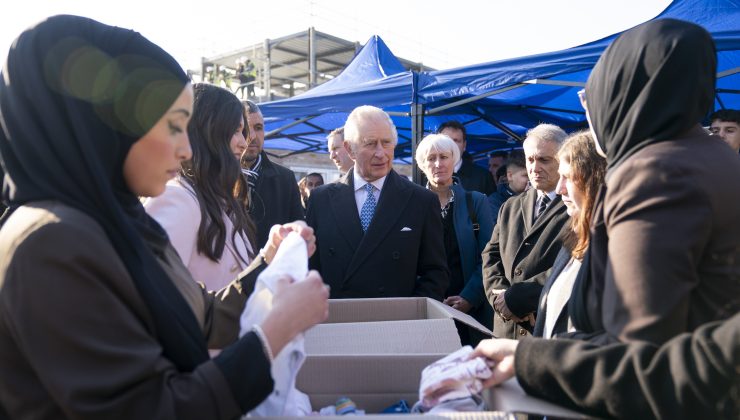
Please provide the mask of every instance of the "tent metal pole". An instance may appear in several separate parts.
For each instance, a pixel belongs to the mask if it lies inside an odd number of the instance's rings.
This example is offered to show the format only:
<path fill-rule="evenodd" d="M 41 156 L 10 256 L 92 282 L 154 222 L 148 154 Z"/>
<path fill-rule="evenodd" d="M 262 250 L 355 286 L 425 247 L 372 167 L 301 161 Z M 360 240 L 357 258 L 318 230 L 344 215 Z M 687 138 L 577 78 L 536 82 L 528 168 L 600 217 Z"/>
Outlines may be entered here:
<path fill-rule="evenodd" d="M 461 100 L 435 108 L 430 109 L 426 111 L 426 115 L 430 115 L 438 113 L 447 109 L 472 102 L 511 90 L 530 84 L 552 85 L 556 86 L 585 87 L 585 82 L 564 81 L 541 79 L 533 79 L 510 86 Z"/>
<path fill-rule="evenodd" d="M 721 110 L 722 109 L 726 109 L 726 108 L 723 102 L 718 94 L 716 92 L 715 97 L 715 98 L 720 105 Z"/>
<path fill-rule="evenodd" d="M 717 73 L 716 78 L 720 78 L 729 76 L 738 73 L 740 73 L 740 67 L 736 67 L 731 69 L 730 69 Z"/>
<path fill-rule="evenodd" d="M 529 84 L 550 85 L 554 86 L 575 87 L 585 87 L 585 82 L 567 81 L 556 80 L 542 79 L 532 79 L 534 80 L 529 80 L 522 83 Z"/>
<path fill-rule="evenodd" d="M 405 117 L 409 117 L 411 113 L 407 112 L 391 111 L 386 111 L 386 113 L 390 116 Z"/>
<path fill-rule="evenodd" d="M 281 158 L 289 157 L 292 156 L 304 153 L 308 153 L 317 151 L 318 149 L 312 146 L 303 149 L 292 151 L 288 153 L 278 156 Z"/>
<path fill-rule="evenodd" d="M 271 59 L 271 43 L 269 39 L 265 39 L 263 43 L 263 51 L 265 55 L 265 59 L 263 63 L 263 76 L 264 100 L 266 101 L 272 101 L 271 86 L 271 68 L 272 64 Z"/>
<path fill-rule="evenodd" d="M 313 128 L 318 131 L 312 133 L 310 132 L 305 134 L 319 134 L 326 133 L 326 131 L 321 127 L 311 122 L 306 122 L 306 125 L 309 127 Z"/>
<path fill-rule="evenodd" d="M 491 96 L 512 90 L 527 85 L 526 83 L 519 83 L 514 85 L 488 92 L 468 98 L 453 102 L 439 107 L 426 110 L 425 115 L 432 115 L 448 109 L 462 105 L 482 99 Z"/>
<path fill-rule="evenodd" d="M 309 72 L 309 88 L 315 87 L 317 83 L 317 71 L 316 50 L 315 31 L 314 27 L 310 27 L 308 31 L 308 36 L 309 58 L 308 62 Z"/>
<path fill-rule="evenodd" d="M 411 150 L 412 172 L 412 181 L 418 185 L 422 185 L 422 175 L 415 160 L 413 158 L 415 155 L 417 147 L 422 138 L 424 132 L 423 128 L 424 126 L 423 119 L 424 115 L 423 104 L 413 103 L 411 106 Z"/>
<path fill-rule="evenodd" d="M 571 110 L 559 108 L 548 107 L 533 105 L 522 105 L 517 107 L 519 109 L 531 109 L 548 111 L 566 113 L 580 115 L 585 115 L 585 111 L 581 110 Z"/>
<path fill-rule="evenodd" d="M 506 125 L 495 119 L 487 116 L 481 113 L 479 115 L 481 119 L 489 123 L 497 128 L 509 136 L 521 142 L 523 141 L 522 137 L 506 126 Z"/>
<path fill-rule="evenodd" d="M 282 131 L 284 130 L 305 122 L 310 120 L 318 116 L 319 115 L 313 115 L 311 116 L 305 117 L 295 121 L 273 130 L 265 134 L 265 138 L 269 138 L 271 136 L 278 134 Z"/>

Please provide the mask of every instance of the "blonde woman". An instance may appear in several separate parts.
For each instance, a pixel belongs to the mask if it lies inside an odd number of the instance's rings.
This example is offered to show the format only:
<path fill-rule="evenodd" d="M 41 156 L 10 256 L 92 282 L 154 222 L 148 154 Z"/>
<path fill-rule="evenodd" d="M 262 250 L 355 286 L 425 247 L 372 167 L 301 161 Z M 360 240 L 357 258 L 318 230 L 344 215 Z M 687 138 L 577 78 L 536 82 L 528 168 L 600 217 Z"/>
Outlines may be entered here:
<path fill-rule="evenodd" d="M 423 139 L 417 148 L 415 159 L 428 180 L 427 188 L 436 193 L 439 199 L 440 212 L 444 230 L 444 243 L 450 275 L 450 282 L 443 302 L 463 312 L 468 313 L 488 328 L 492 327 L 493 310 L 485 296 L 482 282 L 481 253 L 491 235 L 493 228 L 493 220 L 489 204 L 482 193 L 465 190 L 453 177 L 454 167 L 460 159 L 460 150 L 451 138 L 443 134 L 431 134 Z M 462 340 L 476 345 L 480 338 L 471 330 L 460 331 Z"/>

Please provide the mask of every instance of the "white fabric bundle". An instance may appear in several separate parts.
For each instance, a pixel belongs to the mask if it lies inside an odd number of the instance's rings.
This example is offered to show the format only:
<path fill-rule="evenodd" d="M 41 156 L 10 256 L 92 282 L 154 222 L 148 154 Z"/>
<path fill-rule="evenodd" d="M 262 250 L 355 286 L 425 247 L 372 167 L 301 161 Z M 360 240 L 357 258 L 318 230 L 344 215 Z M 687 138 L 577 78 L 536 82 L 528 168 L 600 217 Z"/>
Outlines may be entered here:
<path fill-rule="evenodd" d="M 483 388 L 483 381 L 491 377 L 493 373 L 483 357 L 468 358 L 473 351 L 472 347 L 466 346 L 429 365 L 422 371 L 419 395 L 421 406 L 426 411 L 442 403 L 465 398 L 470 398 L 480 393 Z"/>
<path fill-rule="evenodd" d="M 278 279 L 286 275 L 290 276 L 294 281 L 302 281 L 308 273 L 308 258 L 306 242 L 295 232 L 291 232 L 283 241 L 271 263 L 259 276 L 256 283 L 254 292 L 250 296 L 240 319 L 240 337 L 250 331 L 255 324 L 260 324 L 272 308 L 272 301 Z M 276 355 L 271 366 L 271 373 L 275 384 L 273 392 L 258 406 L 248 413 L 249 417 L 281 416 L 304 416 L 311 413 L 309 397 L 295 388 L 296 377 L 305 359 L 304 338 L 301 333 L 289 343 Z"/>

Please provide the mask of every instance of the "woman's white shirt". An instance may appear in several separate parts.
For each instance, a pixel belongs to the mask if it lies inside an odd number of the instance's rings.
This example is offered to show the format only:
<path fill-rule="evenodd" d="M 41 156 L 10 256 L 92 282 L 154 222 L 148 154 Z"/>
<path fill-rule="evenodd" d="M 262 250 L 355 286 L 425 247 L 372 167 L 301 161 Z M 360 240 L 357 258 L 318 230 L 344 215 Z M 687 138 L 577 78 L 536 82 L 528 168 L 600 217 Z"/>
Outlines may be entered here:
<path fill-rule="evenodd" d="M 574 283 L 581 265 L 581 261 L 572 257 L 553 283 L 547 295 L 547 302 L 543 335 L 544 338 L 552 338 L 552 333 L 558 318 L 568 302 L 571 295 Z M 570 320 L 568 324 L 570 327 Z"/>

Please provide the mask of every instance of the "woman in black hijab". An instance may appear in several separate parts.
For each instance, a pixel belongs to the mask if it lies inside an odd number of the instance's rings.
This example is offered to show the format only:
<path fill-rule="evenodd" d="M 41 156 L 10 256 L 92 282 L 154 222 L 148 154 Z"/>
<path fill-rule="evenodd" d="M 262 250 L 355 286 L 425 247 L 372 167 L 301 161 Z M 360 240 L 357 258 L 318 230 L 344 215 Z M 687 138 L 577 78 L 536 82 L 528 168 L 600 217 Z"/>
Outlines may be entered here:
<path fill-rule="evenodd" d="M 527 393 L 601 417 L 634 418 L 738 418 L 738 366 L 740 335 L 740 249 L 740 159 L 721 139 L 706 134 L 698 123 L 712 106 L 716 66 L 714 44 L 709 34 L 697 25 L 675 20 L 665 19 L 646 23 L 623 34 L 608 47 L 596 65 L 586 85 L 586 107 L 593 131 L 607 160 L 607 179 L 596 205 L 587 257 L 591 263 L 590 275 L 579 278 L 570 303 L 576 302 L 574 324 L 596 342 L 630 341 L 601 346 L 574 340 L 483 340 L 475 352 L 495 362 L 494 375 L 484 384 L 491 387 L 514 376 Z"/>
<path fill-rule="evenodd" d="M 0 408 L 12 418 L 234 418 L 256 406 L 271 392 L 270 360 L 292 337 L 326 317 L 327 293 L 316 273 L 306 281 L 287 285 L 275 296 L 274 307 L 263 324 L 226 348 L 217 358 L 209 359 L 206 342 L 219 329 L 238 330 L 238 322 L 219 323 L 219 302 L 196 286 L 159 225 L 147 216 L 137 196 L 157 195 L 191 153 L 186 128 L 192 109 L 192 89 L 184 72 L 171 56 L 137 33 L 76 16 L 55 16 L 22 33 L 10 49 L 0 82 L 0 156 L 4 173 L 3 197 L 13 211 L 4 217 L 0 236 Z M 311 230 L 299 224 L 273 230 L 273 252 L 287 230 L 299 230 L 313 248 Z"/>

